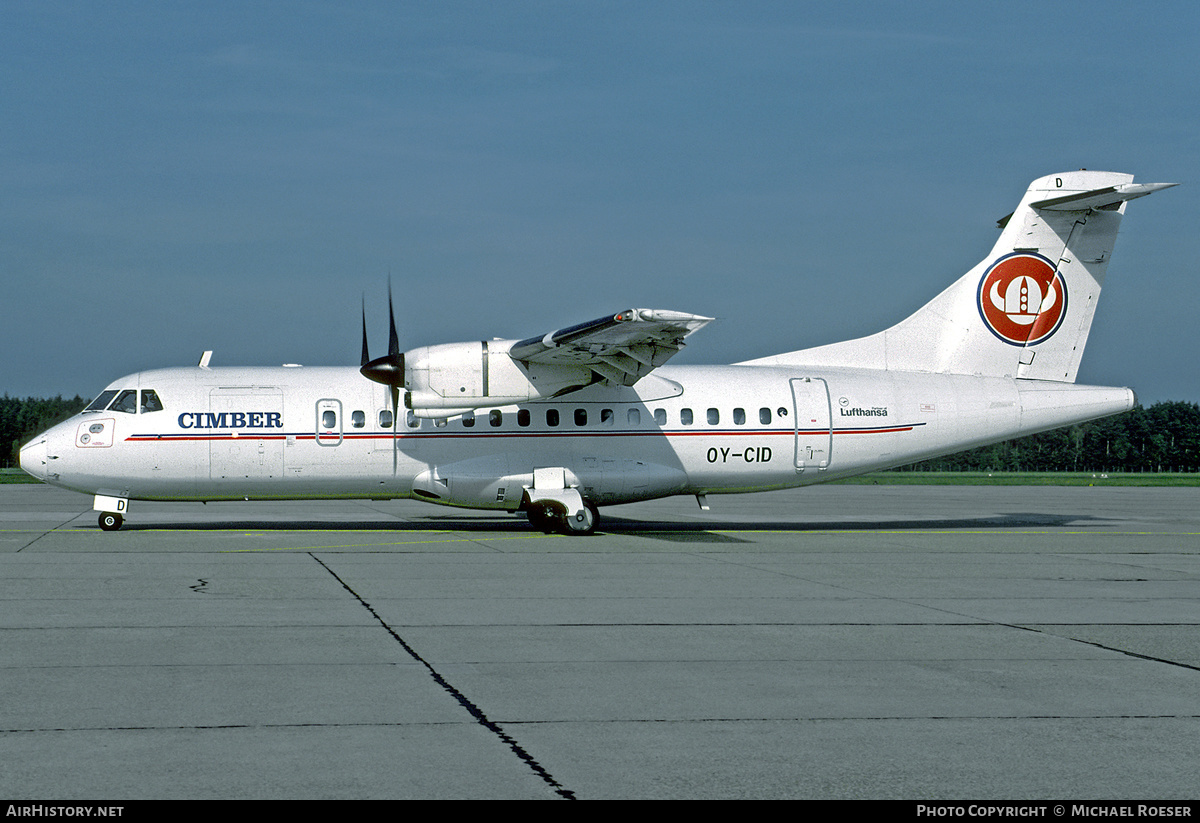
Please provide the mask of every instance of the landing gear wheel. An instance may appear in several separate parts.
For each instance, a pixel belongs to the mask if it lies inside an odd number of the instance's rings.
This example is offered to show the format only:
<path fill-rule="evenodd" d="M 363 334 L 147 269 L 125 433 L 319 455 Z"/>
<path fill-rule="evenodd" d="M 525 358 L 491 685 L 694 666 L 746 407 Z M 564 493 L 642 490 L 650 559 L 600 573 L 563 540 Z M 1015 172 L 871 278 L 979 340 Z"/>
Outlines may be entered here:
<path fill-rule="evenodd" d="M 594 533 L 599 519 L 598 509 L 590 503 L 585 502 L 582 510 L 576 514 L 568 518 L 565 532 L 572 535 L 590 535 Z"/>
<path fill-rule="evenodd" d="M 527 517 L 532 527 L 547 534 L 553 533 L 558 530 L 560 521 L 551 513 L 544 508 L 540 507 L 532 507 L 527 512 Z"/>
<path fill-rule="evenodd" d="M 123 517 L 120 513 L 104 512 L 99 515 L 99 525 L 102 530 L 109 531 L 115 531 L 120 529 L 123 523 Z"/>

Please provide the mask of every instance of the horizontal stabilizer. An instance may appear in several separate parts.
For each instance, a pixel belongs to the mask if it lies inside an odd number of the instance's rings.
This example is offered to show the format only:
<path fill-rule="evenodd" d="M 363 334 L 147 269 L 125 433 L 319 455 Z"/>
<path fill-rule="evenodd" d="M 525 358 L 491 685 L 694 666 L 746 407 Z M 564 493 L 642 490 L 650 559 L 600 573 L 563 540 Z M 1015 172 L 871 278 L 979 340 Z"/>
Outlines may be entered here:
<path fill-rule="evenodd" d="M 1102 208 L 1144 196 L 1157 191 L 1179 185 L 1172 183 L 1138 184 L 1131 183 L 1117 185 L 1030 203 L 1033 208 L 1060 211 L 1080 211 L 1090 209 Z"/>
<path fill-rule="evenodd" d="M 1115 185 L 1032 202 L 1027 205 L 1034 209 L 1052 211 L 1085 211 L 1093 209 L 1113 208 L 1124 202 L 1141 197 L 1163 189 L 1174 187 L 1177 183 L 1166 183 L 1144 184 L 1124 183 Z M 1012 212 L 997 221 L 997 227 L 1004 229 L 1013 216 Z"/>

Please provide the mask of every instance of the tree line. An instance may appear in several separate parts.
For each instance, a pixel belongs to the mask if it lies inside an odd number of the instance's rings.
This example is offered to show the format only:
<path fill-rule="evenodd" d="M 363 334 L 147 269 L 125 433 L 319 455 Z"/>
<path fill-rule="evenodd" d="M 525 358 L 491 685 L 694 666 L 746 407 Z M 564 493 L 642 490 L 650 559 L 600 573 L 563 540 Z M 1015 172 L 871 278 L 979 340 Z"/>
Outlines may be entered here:
<path fill-rule="evenodd" d="M 1191 402 L 1171 401 L 1157 403 L 1147 408 L 1139 405 L 1127 413 L 975 449 L 907 466 L 902 470 L 923 471 L 1010 471 L 1078 472 L 1200 472 L 1200 405 Z"/>
<path fill-rule="evenodd" d="M 1200 404 L 1172 400 L 1144 408 L 1139 406 L 1124 414 L 958 453 L 908 466 L 903 470 L 953 471 L 1200 472 Z M 19 465 L 19 447 L 33 436 L 81 411 L 90 401 L 79 396 L 69 399 L 10 398 L 6 395 L 0 399 L 0 465 L 7 468 Z"/>
<path fill-rule="evenodd" d="M 78 396 L 66 400 L 59 396 L 49 399 L 31 398 L 12 398 L 5 394 L 0 400 L 0 466 L 7 468 L 19 466 L 19 447 L 39 433 L 83 410 L 91 400 Z"/>

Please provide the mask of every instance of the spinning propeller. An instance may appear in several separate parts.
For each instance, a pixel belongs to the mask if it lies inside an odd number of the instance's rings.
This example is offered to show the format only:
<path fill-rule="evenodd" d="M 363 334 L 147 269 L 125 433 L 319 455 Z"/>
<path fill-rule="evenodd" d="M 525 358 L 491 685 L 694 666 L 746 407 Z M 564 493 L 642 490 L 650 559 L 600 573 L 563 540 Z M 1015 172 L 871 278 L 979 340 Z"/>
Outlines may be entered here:
<path fill-rule="evenodd" d="M 390 387 L 393 413 L 393 474 L 396 472 L 397 460 L 400 393 L 404 383 L 404 357 L 400 350 L 392 303 L 391 283 L 389 278 L 388 292 L 389 302 L 389 341 L 388 354 L 372 360 L 369 354 L 365 313 L 365 297 L 363 301 L 363 329 L 360 373 L 370 380 Z"/>

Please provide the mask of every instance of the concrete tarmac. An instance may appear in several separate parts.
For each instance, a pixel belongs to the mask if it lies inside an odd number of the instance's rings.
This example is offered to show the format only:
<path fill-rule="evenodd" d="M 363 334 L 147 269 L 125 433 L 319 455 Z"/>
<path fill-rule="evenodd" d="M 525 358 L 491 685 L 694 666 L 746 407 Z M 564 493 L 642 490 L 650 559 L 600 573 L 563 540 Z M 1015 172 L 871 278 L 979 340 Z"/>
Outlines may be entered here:
<path fill-rule="evenodd" d="M 689 497 L 603 510 L 600 532 L 591 537 L 545 536 L 512 516 L 442 509 L 411 501 L 133 504 L 122 532 L 100 532 L 90 498 L 39 485 L 0 487 L 0 796 L 34 799 L 249 798 L 557 798 L 1196 799 L 1200 738 L 1200 490 L 1167 488 L 829 486 L 755 496 L 711 498 L 707 513 Z"/>

